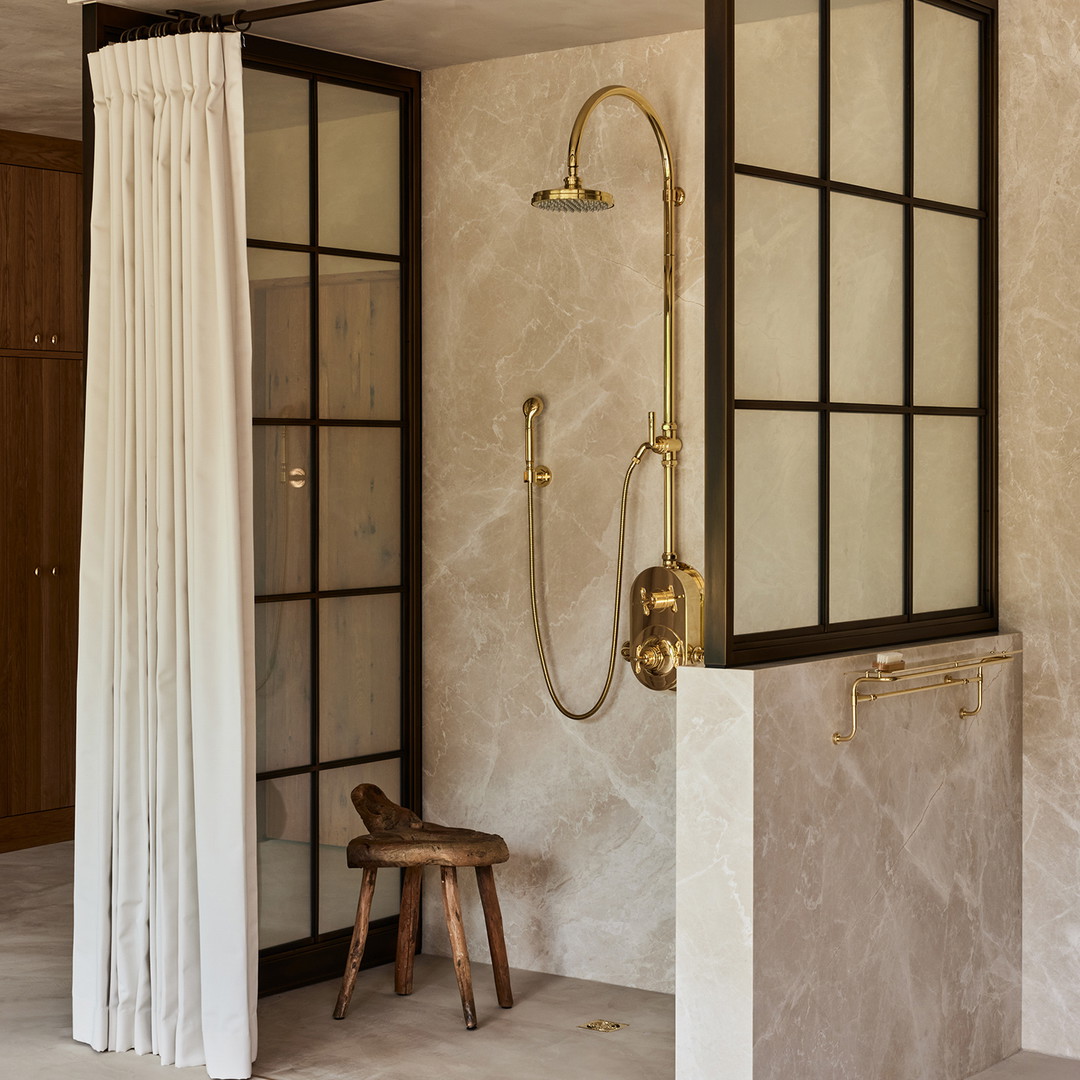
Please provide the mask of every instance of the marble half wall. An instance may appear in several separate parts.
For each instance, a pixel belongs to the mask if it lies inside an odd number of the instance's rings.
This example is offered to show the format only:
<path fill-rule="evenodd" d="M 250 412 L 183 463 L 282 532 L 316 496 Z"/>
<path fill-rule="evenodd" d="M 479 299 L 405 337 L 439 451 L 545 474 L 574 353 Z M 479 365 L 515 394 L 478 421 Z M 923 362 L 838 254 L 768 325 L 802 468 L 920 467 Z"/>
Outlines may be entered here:
<path fill-rule="evenodd" d="M 1021 1009 L 1021 661 L 985 668 L 984 708 L 976 717 L 958 718 L 960 706 L 974 707 L 975 687 L 953 687 L 860 705 L 860 731 L 852 742 L 834 746 L 831 733 L 849 731 L 851 680 L 873 660 L 865 654 L 752 669 L 694 671 L 680 692 L 678 717 L 679 957 L 677 1049 L 681 1080 L 792 1080 L 964 1080 L 1019 1050 Z M 1020 648 L 1020 636 L 1006 635 L 904 649 L 908 667 Z M 730 776 L 731 764 L 751 762 L 753 777 L 752 807 L 738 768 Z M 752 1029 L 746 993 L 752 980 Z M 717 1062 L 712 1072 L 693 1063 Z"/>
<path fill-rule="evenodd" d="M 423 78 L 424 292 L 424 421 L 425 817 L 503 834 L 513 857 L 496 872 L 512 965 L 668 992 L 674 985 L 675 859 L 675 695 L 645 691 L 619 659 L 609 703 L 589 723 L 565 719 L 548 700 L 536 655 L 530 618 L 522 402 L 538 393 L 547 404 L 536 424 L 538 459 L 555 473 L 552 485 L 536 493 L 542 619 L 555 683 L 572 712 L 587 709 L 603 686 L 607 663 L 622 480 L 631 456 L 647 436 L 647 412 L 662 412 L 662 169 L 656 141 L 643 115 L 626 99 L 609 99 L 592 114 L 580 146 L 583 182 L 613 193 L 615 209 L 597 214 L 545 214 L 529 206 L 532 191 L 562 185 L 569 132 L 580 105 L 600 86 L 623 83 L 643 93 L 665 122 L 686 203 L 677 210 L 676 415 L 682 440 L 679 557 L 700 567 L 702 556 L 704 34 L 698 31 L 426 71 Z M 650 454 L 635 474 L 629 501 L 624 592 L 637 571 L 659 562 L 663 546 L 661 467 Z M 482 960 L 487 952 L 473 888 L 467 881 L 464 892 L 470 948 Z M 425 950 L 447 950 L 437 889 L 430 889 Z"/>
<path fill-rule="evenodd" d="M 1080 53 L 1080 8 L 1071 0 L 1014 0 L 1000 5 L 1001 90 L 1000 95 L 1000 275 L 1000 521 L 1001 615 L 1025 634 L 1024 829 L 1024 1048 L 1080 1059 L 1080 706 L 1076 656 L 1080 650 L 1080 409 L 1080 304 L 1074 283 L 1080 278 L 1080 96 L 1077 58 Z"/>

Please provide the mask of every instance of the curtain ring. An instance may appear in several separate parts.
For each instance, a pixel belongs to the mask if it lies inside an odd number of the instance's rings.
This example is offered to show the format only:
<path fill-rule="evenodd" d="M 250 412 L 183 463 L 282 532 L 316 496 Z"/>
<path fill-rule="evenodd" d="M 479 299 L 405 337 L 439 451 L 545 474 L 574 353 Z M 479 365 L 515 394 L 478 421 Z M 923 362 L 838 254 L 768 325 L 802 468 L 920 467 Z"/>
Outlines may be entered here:
<path fill-rule="evenodd" d="M 238 32 L 242 34 L 251 29 L 252 21 L 246 21 L 243 27 L 238 25 L 238 19 L 245 13 L 244 9 L 239 9 L 233 13 L 230 29 Z"/>

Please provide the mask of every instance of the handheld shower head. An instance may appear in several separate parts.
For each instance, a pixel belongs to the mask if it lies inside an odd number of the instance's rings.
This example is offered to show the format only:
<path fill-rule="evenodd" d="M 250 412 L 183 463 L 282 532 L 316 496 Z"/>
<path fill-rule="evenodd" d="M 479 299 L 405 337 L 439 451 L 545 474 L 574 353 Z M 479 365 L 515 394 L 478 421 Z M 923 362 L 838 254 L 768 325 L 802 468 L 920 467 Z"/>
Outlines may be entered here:
<path fill-rule="evenodd" d="M 544 405 L 542 399 L 538 397 L 529 397 L 523 404 L 523 414 L 528 420 L 532 420 L 536 416 L 542 412 Z"/>

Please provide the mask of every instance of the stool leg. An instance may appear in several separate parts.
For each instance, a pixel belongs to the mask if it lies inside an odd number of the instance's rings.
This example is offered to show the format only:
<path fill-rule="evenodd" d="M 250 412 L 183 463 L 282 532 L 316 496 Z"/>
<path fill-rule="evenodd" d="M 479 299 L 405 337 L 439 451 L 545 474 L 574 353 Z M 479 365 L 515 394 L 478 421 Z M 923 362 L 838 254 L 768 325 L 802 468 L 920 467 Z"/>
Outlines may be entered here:
<path fill-rule="evenodd" d="M 492 866 L 476 866 L 477 883 L 484 913 L 498 1002 L 502 1008 L 512 1008 L 513 1001 L 500 905 L 498 900 Z"/>
<path fill-rule="evenodd" d="M 413 973 L 419 910 L 420 892 L 423 869 L 421 865 L 405 869 L 400 911 L 395 969 L 395 992 L 400 995 L 410 995 L 413 991 Z"/>
<path fill-rule="evenodd" d="M 444 905 L 448 931 L 466 1025 L 469 1030 L 475 1029 L 477 1025 L 472 987 L 471 972 L 457 886 L 456 868 L 452 866 L 442 866 L 441 871 Z"/>
<path fill-rule="evenodd" d="M 373 867 L 364 867 L 356 918 L 346 966 L 336 1006 L 333 1015 L 335 1019 L 343 1019 L 347 1012 L 366 943 L 371 906 L 376 881 L 377 869 Z"/>

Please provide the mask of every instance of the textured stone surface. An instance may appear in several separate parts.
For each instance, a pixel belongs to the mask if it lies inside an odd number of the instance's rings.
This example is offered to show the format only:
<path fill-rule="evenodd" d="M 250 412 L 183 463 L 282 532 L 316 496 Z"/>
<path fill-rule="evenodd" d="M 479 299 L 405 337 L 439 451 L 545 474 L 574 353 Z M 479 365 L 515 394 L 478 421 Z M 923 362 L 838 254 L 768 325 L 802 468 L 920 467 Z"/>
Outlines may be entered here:
<path fill-rule="evenodd" d="M 1077 90 L 1077 55 L 1080 50 L 1080 11 L 1071 0 L 1034 0 L 1001 6 L 1001 430 L 1001 618 L 1025 634 L 1024 949 L 1024 1047 L 1038 1051 L 1080 1058 L 1080 951 L 1076 947 L 1080 934 L 1080 712 L 1075 656 L 1080 647 L 1080 548 L 1075 541 L 1080 524 L 1080 372 L 1076 360 L 1080 305 L 1074 285 L 1080 271 L 1080 223 L 1076 208 L 1080 177 L 1080 96 Z"/>
<path fill-rule="evenodd" d="M 424 391 L 425 817 L 500 834 L 509 842 L 511 861 L 497 870 L 511 964 L 659 990 L 672 990 L 675 892 L 674 696 L 642 689 L 619 659 L 611 698 L 591 723 L 564 719 L 547 699 L 534 646 L 529 610 L 526 493 L 522 480 L 525 398 L 538 393 L 547 403 L 536 423 L 538 459 L 554 471 L 554 483 L 536 494 L 543 623 L 556 686 L 576 713 L 592 703 L 603 685 L 608 653 L 621 483 L 631 456 L 647 435 L 646 413 L 662 411 L 662 171 L 656 141 L 642 114 L 627 100 L 607 100 L 594 112 L 581 141 L 581 176 L 614 195 L 615 209 L 595 214 L 545 214 L 529 206 L 532 191 L 561 185 L 569 130 L 580 106 L 594 90 L 613 82 L 629 85 L 649 98 L 667 128 L 686 202 L 677 212 L 678 422 L 686 447 L 679 470 L 682 488 L 680 557 L 699 566 L 702 558 L 703 33 L 687 33 L 436 70 L 424 75 Z M 638 571 L 659 562 L 663 544 L 660 463 L 650 454 L 634 477 L 629 505 L 624 590 Z M 478 954 L 485 955 L 476 899 L 466 889 L 467 925 Z M 430 908 L 425 949 L 445 949 L 441 912 Z"/>

